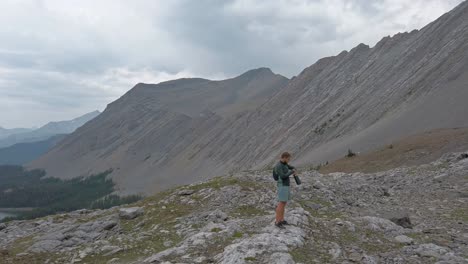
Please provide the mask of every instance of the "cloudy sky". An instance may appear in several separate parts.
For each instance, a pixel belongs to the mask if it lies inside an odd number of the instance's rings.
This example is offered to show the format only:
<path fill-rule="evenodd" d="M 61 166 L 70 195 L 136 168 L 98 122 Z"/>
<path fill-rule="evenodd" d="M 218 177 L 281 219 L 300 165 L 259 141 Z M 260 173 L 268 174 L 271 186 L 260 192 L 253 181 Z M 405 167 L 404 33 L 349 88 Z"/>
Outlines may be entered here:
<path fill-rule="evenodd" d="M 69 119 L 97 109 L 103 110 L 108 103 L 116 99 L 138 82 L 155 83 L 170 79 L 195 76 L 216 79 L 231 77 L 253 68 L 265 66 L 288 77 L 295 75 L 321 57 L 335 55 L 344 49 L 348 50 L 362 42 L 372 46 L 385 36 L 422 27 L 457 5 L 463 0 L 227 0 L 75 0 L 1 0 L 0 6 L 0 126 L 9 128 L 39 126 L 49 121 Z"/>

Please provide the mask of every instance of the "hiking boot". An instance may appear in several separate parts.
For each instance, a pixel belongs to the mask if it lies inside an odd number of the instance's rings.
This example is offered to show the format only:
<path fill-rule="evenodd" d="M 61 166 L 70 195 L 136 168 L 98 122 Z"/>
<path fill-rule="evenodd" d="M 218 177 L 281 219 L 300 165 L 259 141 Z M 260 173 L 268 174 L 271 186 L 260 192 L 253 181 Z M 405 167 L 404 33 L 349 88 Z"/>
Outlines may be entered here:
<path fill-rule="evenodd" d="M 281 229 L 285 229 L 284 224 L 283 226 L 282 222 L 277 222 L 279 223 L 275 223 L 275 226 Z"/>
<path fill-rule="evenodd" d="M 280 222 L 282 225 L 288 225 L 290 224 L 286 221 L 284 220 Z"/>

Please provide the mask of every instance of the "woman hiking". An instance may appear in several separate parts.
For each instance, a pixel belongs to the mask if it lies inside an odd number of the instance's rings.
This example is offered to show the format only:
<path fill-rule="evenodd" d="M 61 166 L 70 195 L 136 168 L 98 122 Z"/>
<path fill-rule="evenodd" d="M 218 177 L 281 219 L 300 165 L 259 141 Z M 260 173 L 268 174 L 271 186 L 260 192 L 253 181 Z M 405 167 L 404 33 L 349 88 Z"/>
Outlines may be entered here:
<path fill-rule="evenodd" d="M 279 228 L 285 228 L 284 225 L 288 225 L 288 222 L 284 220 L 285 208 L 287 203 L 290 199 L 290 179 L 289 179 L 291 175 L 296 175 L 296 168 L 288 164 L 291 158 L 291 154 L 287 152 L 282 153 L 279 161 L 274 168 L 273 173 L 276 180 L 277 177 L 277 181 L 278 195 L 277 193 L 278 204 L 276 210 L 276 216 L 275 225 Z"/>

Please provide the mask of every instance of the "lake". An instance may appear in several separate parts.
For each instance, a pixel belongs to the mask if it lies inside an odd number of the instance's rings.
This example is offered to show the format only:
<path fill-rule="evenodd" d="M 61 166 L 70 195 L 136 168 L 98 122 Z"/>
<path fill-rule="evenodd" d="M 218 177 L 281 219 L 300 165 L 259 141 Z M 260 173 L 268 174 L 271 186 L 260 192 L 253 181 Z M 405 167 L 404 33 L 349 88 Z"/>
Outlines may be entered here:
<path fill-rule="evenodd" d="M 1 212 L 0 210 L 0 220 L 6 217 L 10 216 L 14 216 L 15 215 L 11 213 Z"/>

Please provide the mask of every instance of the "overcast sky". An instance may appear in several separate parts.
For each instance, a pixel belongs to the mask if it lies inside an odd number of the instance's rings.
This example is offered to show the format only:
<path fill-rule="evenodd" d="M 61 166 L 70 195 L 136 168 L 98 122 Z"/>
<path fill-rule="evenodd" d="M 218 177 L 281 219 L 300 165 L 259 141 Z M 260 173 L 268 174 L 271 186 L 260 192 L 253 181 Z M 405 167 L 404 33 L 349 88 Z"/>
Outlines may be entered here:
<path fill-rule="evenodd" d="M 0 126 L 9 128 L 39 126 L 49 121 L 70 119 L 96 109 L 103 110 L 108 103 L 118 98 L 138 82 L 156 83 L 175 78 L 195 76 L 216 79 L 235 76 L 250 69 L 264 66 L 288 77 L 295 75 L 321 57 L 335 55 L 344 50 L 348 50 L 362 42 L 372 46 L 384 36 L 420 28 L 456 6 L 462 0 L 239 0 L 135 0 L 51 1 L 1 0 L 0 6 Z"/>

